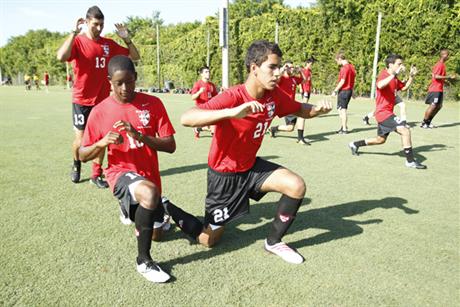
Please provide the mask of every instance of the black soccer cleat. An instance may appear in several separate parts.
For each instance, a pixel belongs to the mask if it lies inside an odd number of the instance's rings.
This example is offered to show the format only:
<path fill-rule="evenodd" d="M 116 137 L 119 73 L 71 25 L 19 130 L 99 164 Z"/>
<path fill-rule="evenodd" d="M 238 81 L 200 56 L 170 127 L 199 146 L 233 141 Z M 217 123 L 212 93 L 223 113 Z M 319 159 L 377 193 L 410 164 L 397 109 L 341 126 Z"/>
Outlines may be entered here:
<path fill-rule="evenodd" d="M 74 183 L 78 183 L 80 180 L 81 167 L 81 163 L 74 163 L 71 170 L 71 181 Z"/>
<path fill-rule="evenodd" d="M 369 117 L 367 115 L 362 118 L 364 119 L 362 119 L 365 125 L 371 125 L 369 121 Z"/>
<path fill-rule="evenodd" d="M 407 165 L 405 166 L 409 168 L 420 169 L 426 169 L 427 167 L 427 166 L 422 164 L 417 161 L 413 160 L 415 161 L 410 162 L 406 161 L 405 165 Z"/>
<path fill-rule="evenodd" d="M 349 149 L 350 148 L 352 155 L 356 155 L 357 156 L 359 155 L 358 151 L 359 147 L 357 146 L 352 142 L 351 141 L 348 145 Z"/>
<path fill-rule="evenodd" d="M 276 127 L 270 127 L 269 132 L 270 136 L 273 138 L 277 137 L 276 136 L 276 131 L 277 131 Z"/>
<path fill-rule="evenodd" d="M 98 188 L 103 189 L 104 189 L 109 187 L 108 183 L 104 180 L 103 180 L 101 176 L 97 176 L 99 177 L 94 177 L 90 179 L 90 184 L 93 184 L 97 186 Z"/>

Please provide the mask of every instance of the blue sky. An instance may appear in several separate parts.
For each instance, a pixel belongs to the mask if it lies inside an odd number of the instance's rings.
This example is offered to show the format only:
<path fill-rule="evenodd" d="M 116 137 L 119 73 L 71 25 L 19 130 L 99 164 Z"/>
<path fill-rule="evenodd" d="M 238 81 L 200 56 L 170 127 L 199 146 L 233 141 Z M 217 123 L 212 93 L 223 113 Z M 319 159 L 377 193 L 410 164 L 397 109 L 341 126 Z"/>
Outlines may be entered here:
<path fill-rule="evenodd" d="M 122 0 L 102 0 L 96 1 L 78 0 L 0 0 L 0 46 L 4 46 L 10 37 L 25 34 L 28 30 L 47 29 L 51 31 L 67 32 L 73 29 L 77 19 L 84 16 L 88 8 L 93 5 L 99 5 L 105 16 L 105 25 L 104 33 L 114 31 L 114 23 L 125 21 L 127 16 L 133 16 L 150 17 L 153 10 L 160 11 L 160 16 L 167 24 L 172 23 L 197 21 L 204 21 L 206 16 L 214 15 L 222 4 L 222 0 Z M 285 0 L 284 3 L 292 7 L 303 6 L 308 7 L 313 0 Z"/>

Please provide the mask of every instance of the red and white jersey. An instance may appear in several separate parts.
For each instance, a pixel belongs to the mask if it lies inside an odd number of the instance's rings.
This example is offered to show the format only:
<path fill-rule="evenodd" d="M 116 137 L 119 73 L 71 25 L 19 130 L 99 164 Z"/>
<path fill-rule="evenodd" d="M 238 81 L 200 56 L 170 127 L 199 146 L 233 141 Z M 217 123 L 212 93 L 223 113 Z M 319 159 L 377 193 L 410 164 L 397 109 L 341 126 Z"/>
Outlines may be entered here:
<path fill-rule="evenodd" d="M 396 100 L 396 93 L 406 85 L 396 77 L 393 78 L 388 85 L 381 89 L 377 87 L 376 96 L 376 109 L 374 113 L 376 119 L 379 124 L 391 116 L 394 115 L 393 111 Z M 378 82 L 391 76 L 385 68 L 379 75 L 376 82 Z"/>
<path fill-rule="evenodd" d="M 303 68 L 302 71 L 302 73 L 306 79 L 301 85 L 303 93 L 304 92 L 310 93 L 311 91 L 312 86 L 311 75 L 311 70 L 307 68 Z"/>
<path fill-rule="evenodd" d="M 443 88 L 445 81 L 445 79 L 437 79 L 436 80 L 435 75 L 446 76 L 446 66 L 444 62 L 440 61 L 435 64 L 435 65 L 432 70 L 432 80 L 430 85 L 428 89 L 428 92 L 443 92 Z"/>
<path fill-rule="evenodd" d="M 123 47 L 112 40 L 107 38 L 101 37 L 96 40 L 89 39 L 85 34 L 76 36 L 72 48 L 70 57 L 67 61 L 72 63 L 75 80 L 73 87 L 73 103 L 86 106 L 94 106 L 110 95 L 110 84 L 108 80 L 108 65 L 111 58 L 117 55 L 129 55 L 129 49 Z"/>
<path fill-rule="evenodd" d="M 346 80 L 345 81 L 340 90 L 353 90 L 355 82 L 356 72 L 354 67 L 352 64 L 348 63 L 348 64 L 343 65 L 339 72 L 338 83 L 342 79 Z"/>
<path fill-rule="evenodd" d="M 281 74 L 278 84 L 278 86 L 293 100 L 295 99 L 296 89 L 297 85 L 301 84 L 303 80 L 303 78 L 295 76 L 294 77 L 283 74 L 282 76 Z"/>
<path fill-rule="evenodd" d="M 202 80 L 198 80 L 194 85 L 191 91 L 192 95 L 198 92 L 202 86 L 203 87 L 205 88 L 205 91 L 201 93 L 195 101 L 197 106 L 198 105 L 208 102 L 210 99 L 218 94 L 217 91 L 216 86 L 211 82 L 205 82 Z"/>
<path fill-rule="evenodd" d="M 141 93 L 136 93 L 135 99 L 130 103 L 122 104 L 110 96 L 93 108 L 90 114 L 84 134 L 82 142 L 82 146 L 89 146 L 97 142 L 105 136 L 109 131 L 118 132 L 123 136 L 123 143 L 117 145 L 113 144 L 109 145 L 107 154 L 108 160 L 108 166 L 105 170 L 107 180 L 112 190 L 113 190 L 118 179 L 123 173 L 131 171 L 135 172 L 156 184 L 161 192 L 161 184 L 158 161 L 157 152 L 153 149 L 141 142 L 129 137 L 125 131 L 117 131 L 113 126 L 115 122 L 122 120 L 130 122 L 136 130 L 146 136 L 161 137 L 167 137 L 173 135 L 175 131 L 171 123 L 161 100 L 155 97 Z"/>
<path fill-rule="evenodd" d="M 250 96 L 246 89 L 245 85 L 241 84 L 233 87 L 218 95 L 205 104 L 199 105 L 199 109 L 218 110 L 229 108 L 233 108 L 250 101 L 257 101 L 265 106 L 264 111 L 259 113 L 249 115 L 240 119 L 227 119 L 217 122 L 208 158 L 209 167 L 220 172 L 243 172 L 248 170 L 254 165 L 257 153 L 260 147 L 265 134 L 275 116 L 282 117 L 296 112 L 300 110 L 301 104 L 292 99 L 283 91 L 278 87 L 271 91 L 266 91 L 264 97 L 257 99 Z"/>

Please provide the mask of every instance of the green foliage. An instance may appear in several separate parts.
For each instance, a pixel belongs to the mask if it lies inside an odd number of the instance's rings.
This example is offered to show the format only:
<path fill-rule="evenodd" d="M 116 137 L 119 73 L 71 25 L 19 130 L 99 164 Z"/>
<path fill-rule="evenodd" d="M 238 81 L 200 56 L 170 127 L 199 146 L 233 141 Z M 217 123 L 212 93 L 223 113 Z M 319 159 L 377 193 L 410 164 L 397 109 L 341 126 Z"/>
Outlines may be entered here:
<path fill-rule="evenodd" d="M 448 0 L 413 0 L 409 1 L 393 0 L 343 0 L 319 0 L 318 5 L 312 8 L 289 8 L 280 0 L 237 0 L 230 4 L 230 84 L 242 83 L 246 77 L 244 58 L 247 47 L 256 39 L 275 40 L 275 22 L 279 23 L 279 43 L 285 59 L 289 58 L 300 66 L 307 57 L 313 56 L 319 60 L 313 68 L 313 83 L 316 90 L 327 93 L 334 87 L 337 79 L 338 68 L 333 59 L 335 53 L 343 49 L 357 70 L 357 81 L 355 90 L 358 95 L 370 95 L 377 16 L 379 11 L 383 13 L 380 49 L 379 69 L 383 69 L 383 60 L 389 53 L 400 53 L 405 59 L 406 65 L 415 64 L 420 71 L 411 91 L 417 97 L 424 96 L 431 77 L 431 69 L 438 59 L 438 53 L 441 48 L 447 48 L 452 51 L 451 59 L 447 63 L 448 72 L 460 73 L 460 2 Z M 139 82 L 141 86 L 152 86 L 170 79 L 180 86 L 190 87 L 197 78 L 196 69 L 207 62 L 207 36 L 210 32 L 210 64 L 214 80 L 218 83 L 221 78 L 221 54 L 219 46 L 219 31 L 217 14 L 207 18 L 204 23 L 191 22 L 165 26 L 159 12 L 154 11 L 151 18 L 127 17 L 126 23 L 141 54 L 141 60 L 138 64 Z M 52 76 L 58 74 L 64 81 L 65 67 L 55 59 L 55 51 L 63 41 L 63 35 L 40 30 L 29 32 L 25 35 L 11 39 L 8 45 L 0 49 L 0 64 L 5 76 L 48 68 Z M 156 54 L 156 24 L 160 24 L 161 73 L 158 81 Z M 453 83 L 445 88 L 448 97 L 460 100 L 460 85 Z M 116 35 L 107 35 L 117 40 Z"/>

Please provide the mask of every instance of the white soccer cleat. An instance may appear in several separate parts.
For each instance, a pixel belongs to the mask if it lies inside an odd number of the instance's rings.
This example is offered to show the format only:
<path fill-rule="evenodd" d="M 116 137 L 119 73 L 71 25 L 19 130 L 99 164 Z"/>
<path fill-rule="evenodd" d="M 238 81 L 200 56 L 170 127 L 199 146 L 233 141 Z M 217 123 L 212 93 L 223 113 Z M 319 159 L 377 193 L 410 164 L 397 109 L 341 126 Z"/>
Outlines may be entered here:
<path fill-rule="evenodd" d="M 164 272 L 155 262 L 151 261 L 146 261 L 148 262 L 143 262 L 139 264 L 137 264 L 137 271 L 144 277 L 148 280 L 152 282 L 159 283 L 163 283 L 169 280 L 170 279 L 170 275 Z"/>
<path fill-rule="evenodd" d="M 264 243 L 265 248 L 268 252 L 272 253 L 280 257 L 285 261 L 289 263 L 296 264 L 301 264 L 304 260 L 304 258 L 298 253 L 283 242 L 280 242 L 273 245 L 269 245 L 266 239 Z"/>
<path fill-rule="evenodd" d="M 411 168 L 420 169 L 424 169 L 428 168 L 426 166 L 422 164 L 417 161 L 410 162 L 406 161 L 405 163 L 406 167 Z"/>
<path fill-rule="evenodd" d="M 119 216 L 120 222 L 124 225 L 129 225 L 133 224 L 133 222 L 125 213 L 121 206 L 119 206 L 119 210 L 120 212 Z"/>

